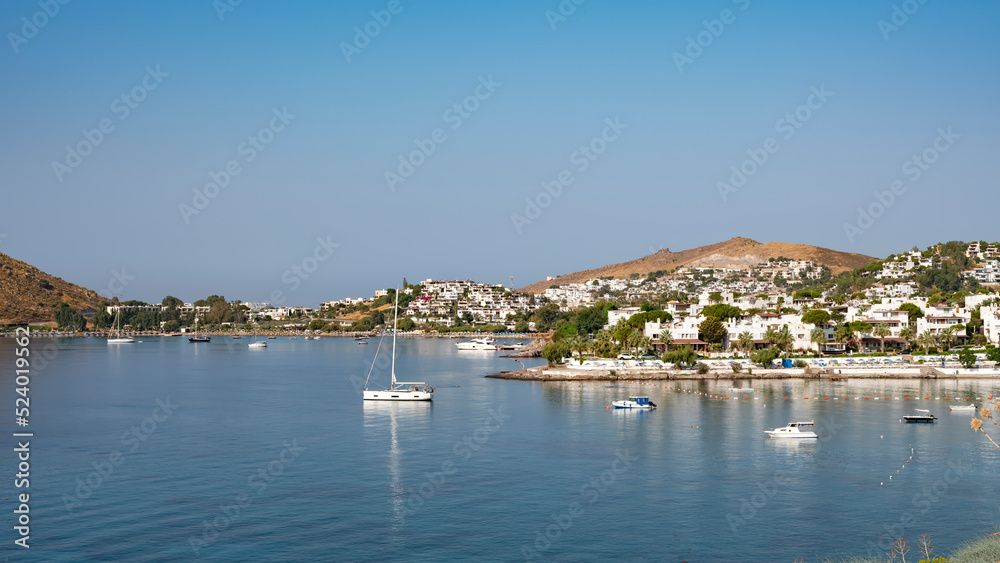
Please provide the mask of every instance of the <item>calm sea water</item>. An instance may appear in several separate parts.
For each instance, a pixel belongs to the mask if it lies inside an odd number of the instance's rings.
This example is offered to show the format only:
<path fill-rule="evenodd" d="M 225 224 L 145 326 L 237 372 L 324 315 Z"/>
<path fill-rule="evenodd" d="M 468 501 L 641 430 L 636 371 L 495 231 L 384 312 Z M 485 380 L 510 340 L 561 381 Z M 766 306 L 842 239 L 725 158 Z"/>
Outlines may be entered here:
<path fill-rule="evenodd" d="M 994 382 L 782 382 L 536 383 L 485 379 L 481 376 L 518 366 L 496 353 L 458 352 L 449 340 L 399 339 L 399 379 L 425 381 L 437 387 L 433 404 L 362 404 L 359 385 L 367 375 L 377 342 L 361 347 L 349 339 L 271 340 L 263 351 L 247 350 L 247 339 L 192 344 L 183 339 L 147 338 L 133 345 L 108 346 L 102 339 L 35 340 L 31 396 L 31 550 L 14 547 L 13 341 L 0 340 L 6 437 L 3 554 L 14 561 L 252 561 L 457 561 L 464 560 L 787 561 L 879 551 L 878 542 L 929 534 L 942 554 L 1000 523 L 996 482 L 1000 453 L 969 428 L 970 413 L 949 413 L 946 405 L 993 394 Z M 767 440 L 761 429 L 814 418 L 822 439 L 808 444 Z M 649 413 L 606 410 L 611 401 L 632 394 L 647 394 L 661 407 Z M 916 407 L 928 408 L 941 419 L 934 425 L 902 425 L 898 419 Z M 732 395 L 728 388 L 752 385 L 751 399 L 721 400 L 694 393 Z M 387 365 L 378 364 L 373 377 L 382 384 L 388 381 Z"/>

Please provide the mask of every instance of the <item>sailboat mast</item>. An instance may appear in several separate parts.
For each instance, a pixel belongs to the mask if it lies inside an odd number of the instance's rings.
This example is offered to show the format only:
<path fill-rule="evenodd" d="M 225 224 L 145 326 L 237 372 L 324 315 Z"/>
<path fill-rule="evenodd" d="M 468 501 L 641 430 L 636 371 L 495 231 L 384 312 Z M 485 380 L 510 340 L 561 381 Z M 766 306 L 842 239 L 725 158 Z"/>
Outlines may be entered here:
<path fill-rule="evenodd" d="M 393 333 L 392 364 L 391 362 L 391 374 L 392 386 L 395 387 L 396 383 L 394 366 L 395 368 L 395 360 L 396 338 L 398 315 L 398 295 L 399 291 L 397 287 L 395 294 L 394 316 Z"/>

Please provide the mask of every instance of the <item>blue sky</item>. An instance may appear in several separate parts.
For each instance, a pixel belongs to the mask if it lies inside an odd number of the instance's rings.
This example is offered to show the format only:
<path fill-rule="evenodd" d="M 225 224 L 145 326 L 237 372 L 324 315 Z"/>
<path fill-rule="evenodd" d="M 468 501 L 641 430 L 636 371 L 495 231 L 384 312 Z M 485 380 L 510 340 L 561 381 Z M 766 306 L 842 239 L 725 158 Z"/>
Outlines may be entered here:
<path fill-rule="evenodd" d="M 189 301 L 215 293 L 246 300 L 312 305 L 428 277 L 523 285 L 555 275 L 640 257 L 663 247 L 678 250 L 740 237 L 804 243 L 879 256 L 945 240 L 995 239 L 1000 37 L 994 32 L 1000 5 L 969 1 L 803 3 L 748 0 L 686 3 L 584 1 L 490 3 L 387 1 L 287 3 L 248 1 L 222 12 L 225 1 L 48 3 L 35 0 L 1 4 L 0 168 L 0 251 L 75 283 L 109 294 L 157 302 L 168 293 Z M 216 193 L 208 184 L 229 166 L 235 172 Z M 733 166 L 749 173 L 739 187 L 732 184 Z"/>

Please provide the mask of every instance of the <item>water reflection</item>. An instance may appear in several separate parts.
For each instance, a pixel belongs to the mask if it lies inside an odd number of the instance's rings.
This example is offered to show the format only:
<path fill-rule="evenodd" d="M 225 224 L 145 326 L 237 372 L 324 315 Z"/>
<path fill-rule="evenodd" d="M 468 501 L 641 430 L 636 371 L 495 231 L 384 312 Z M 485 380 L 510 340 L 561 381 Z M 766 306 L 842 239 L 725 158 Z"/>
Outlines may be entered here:
<path fill-rule="evenodd" d="M 404 446 L 411 443 L 410 434 L 426 427 L 431 417 L 433 402 L 363 401 L 365 437 L 369 455 L 379 458 L 379 451 L 385 452 L 391 513 L 390 529 L 398 532 L 404 521 L 406 493 L 404 486 L 403 456 L 407 451 Z"/>

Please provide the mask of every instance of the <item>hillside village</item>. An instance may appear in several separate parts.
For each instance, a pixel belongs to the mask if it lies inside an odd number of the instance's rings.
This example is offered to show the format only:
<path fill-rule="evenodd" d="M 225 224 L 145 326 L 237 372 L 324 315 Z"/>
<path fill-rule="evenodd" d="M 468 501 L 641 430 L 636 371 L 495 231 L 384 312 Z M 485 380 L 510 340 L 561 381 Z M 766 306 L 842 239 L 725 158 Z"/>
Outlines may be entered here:
<path fill-rule="evenodd" d="M 574 283 L 553 284 L 537 293 L 523 292 L 501 284 L 426 279 L 400 291 L 400 329 L 430 332 L 534 332 L 597 337 L 603 331 L 619 350 L 638 342 L 649 352 L 687 346 L 699 353 L 761 350 L 779 345 L 783 350 L 835 354 L 851 349 L 869 351 L 896 351 L 916 346 L 1000 343 L 1000 301 L 997 290 L 1000 279 L 1000 244 L 982 241 L 969 243 L 949 242 L 922 250 L 916 248 L 835 276 L 827 266 L 806 260 L 772 257 L 744 267 L 679 266 L 673 269 L 631 274 L 627 279 L 605 276 Z M 322 303 L 319 307 L 274 307 L 267 303 L 245 303 L 214 296 L 188 304 L 170 296 L 160 304 L 113 302 L 89 321 L 96 328 L 107 328 L 120 312 L 128 329 L 173 331 L 190 328 L 197 319 L 205 329 L 258 328 L 322 331 L 368 331 L 391 327 L 391 309 L 395 291 L 387 288 L 368 298 L 350 298 Z M 627 342 L 615 328 L 626 324 L 635 329 Z"/>

